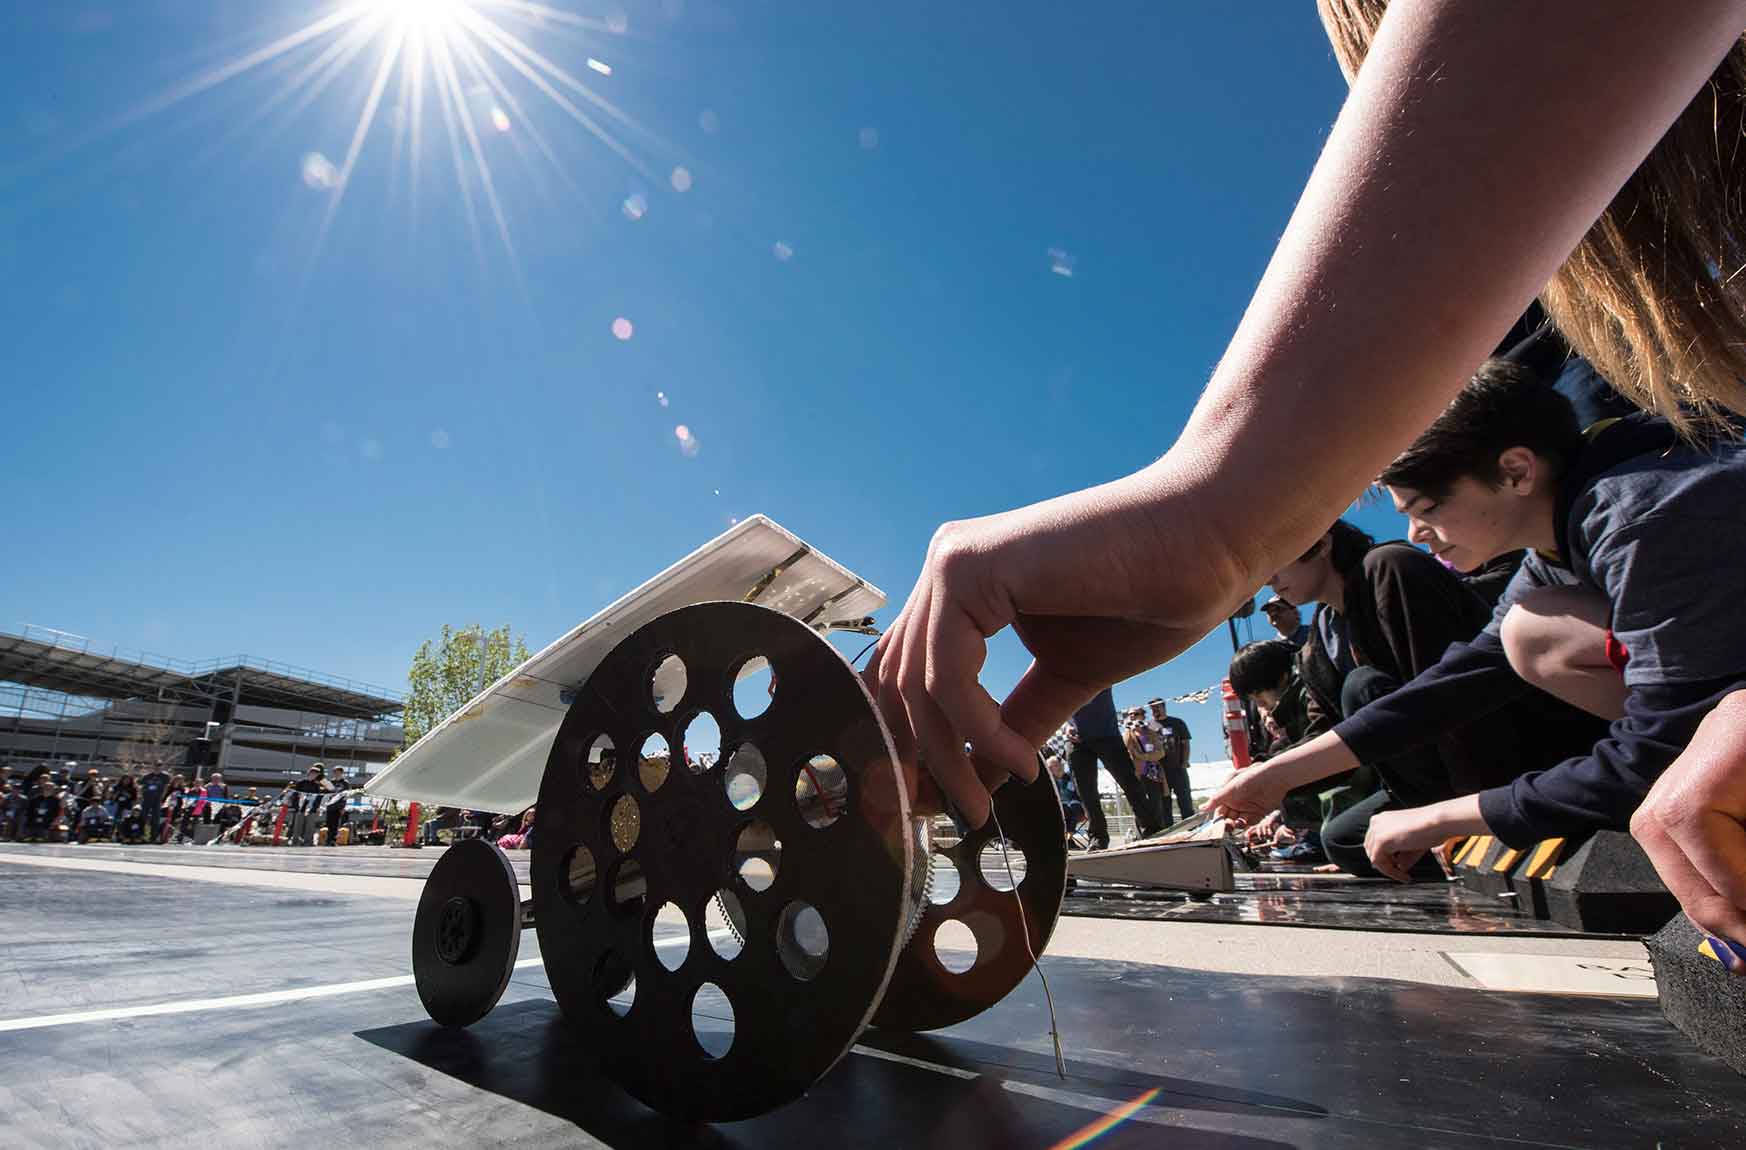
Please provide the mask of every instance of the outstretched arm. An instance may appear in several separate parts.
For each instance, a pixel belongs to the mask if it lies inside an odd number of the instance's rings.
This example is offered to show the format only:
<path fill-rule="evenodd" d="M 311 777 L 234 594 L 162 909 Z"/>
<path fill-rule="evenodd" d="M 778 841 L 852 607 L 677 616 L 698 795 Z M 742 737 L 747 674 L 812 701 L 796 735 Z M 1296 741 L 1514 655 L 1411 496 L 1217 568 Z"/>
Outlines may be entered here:
<path fill-rule="evenodd" d="M 1565 0 L 1506 6 L 1427 0 L 1392 7 L 1228 351 L 1178 442 L 1153 466 L 1113 483 L 984 519 L 948 524 L 936 532 L 914 591 L 875 651 L 866 676 L 906 761 L 920 756 L 970 823 L 986 819 L 990 784 L 1035 772 L 1035 751 L 1052 728 L 1099 689 L 1169 659 L 1215 627 L 1237 602 L 1317 537 L 1400 447 L 1427 425 L 1547 280 L 1746 28 L 1742 0 L 1693 0 L 1675 7 Z M 977 684 L 988 636 L 1012 624 L 1036 659 L 1003 706 Z M 1558 68 L 1546 68 L 1545 49 L 1558 45 Z"/>

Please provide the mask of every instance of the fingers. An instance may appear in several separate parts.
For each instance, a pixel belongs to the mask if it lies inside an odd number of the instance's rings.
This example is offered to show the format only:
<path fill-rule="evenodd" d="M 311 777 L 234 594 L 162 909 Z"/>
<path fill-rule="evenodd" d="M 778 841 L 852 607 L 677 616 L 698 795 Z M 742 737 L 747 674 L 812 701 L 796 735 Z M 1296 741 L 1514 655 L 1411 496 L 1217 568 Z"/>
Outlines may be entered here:
<path fill-rule="evenodd" d="M 1410 869 L 1425 852 L 1424 848 L 1397 849 L 1395 836 L 1388 834 L 1386 823 L 1380 816 L 1372 821 L 1367 831 L 1364 844 L 1366 853 L 1374 867 L 1381 873 L 1390 878 L 1402 883 L 1410 881 Z"/>
<path fill-rule="evenodd" d="M 1737 929 L 1746 926 L 1746 827 L 1725 814 L 1712 810 L 1700 810 L 1673 822 L 1666 830 L 1673 843 L 1710 890 L 1728 906 Z M 1746 942 L 1746 934 L 1733 933 L 1734 940 Z"/>
<path fill-rule="evenodd" d="M 1027 782 L 1035 778 L 1038 769 L 1037 750 L 1045 738 L 1028 739 L 1004 723 L 1001 707 L 981 685 L 978 677 L 987 656 L 985 630 L 966 612 L 937 592 L 928 615 L 928 651 L 926 691 L 954 738 L 954 749 L 969 741 L 983 781 L 997 787 L 1009 775 Z"/>
<path fill-rule="evenodd" d="M 1251 795 L 1251 779 L 1236 775 L 1208 800 L 1207 806 L 1211 809 L 1216 817 L 1257 823 L 1273 810 L 1274 804 L 1264 801 L 1265 797 Z"/>
<path fill-rule="evenodd" d="M 1100 686 L 1064 678 L 1033 661 L 1010 693 L 1001 708 L 1002 723 L 1026 741 L 1041 746 L 1054 731 L 1100 690 Z"/>
<path fill-rule="evenodd" d="M 1746 942 L 1746 911 L 1723 895 L 1694 864 L 1659 821 L 1652 818 L 1633 818 L 1632 832 L 1644 848 L 1658 874 L 1692 922 L 1707 933 L 1738 942 Z M 1746 962 L 1729 963 L 1731 969 L 1738 973 L 1746 972 Z M 1718 958 L 1727 963 L 1729 955 L 1718 954 Z"/>

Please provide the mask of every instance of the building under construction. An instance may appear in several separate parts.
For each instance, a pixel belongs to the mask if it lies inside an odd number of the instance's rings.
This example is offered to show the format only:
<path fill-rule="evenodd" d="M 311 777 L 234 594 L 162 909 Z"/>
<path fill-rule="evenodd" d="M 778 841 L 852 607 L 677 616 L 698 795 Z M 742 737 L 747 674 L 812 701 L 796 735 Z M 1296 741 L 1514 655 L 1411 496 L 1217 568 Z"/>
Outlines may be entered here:
<path fill-rule="evenodd" d="M 191 662 L 103 647 L 65 632 L 27 626 L 20 633 L 0 632 L 0 762 L 21 773 L 43 765 L 84 771 L 95 765 L 107 775 L 126 767 L 206 775 L 220 770 L 232 784 L 280 785 L 303 774 L 314 762 L 345 766 L 354 775 L 372 773 L 386 763 L 403 741 L 399 692 L 247 656 Z"/>

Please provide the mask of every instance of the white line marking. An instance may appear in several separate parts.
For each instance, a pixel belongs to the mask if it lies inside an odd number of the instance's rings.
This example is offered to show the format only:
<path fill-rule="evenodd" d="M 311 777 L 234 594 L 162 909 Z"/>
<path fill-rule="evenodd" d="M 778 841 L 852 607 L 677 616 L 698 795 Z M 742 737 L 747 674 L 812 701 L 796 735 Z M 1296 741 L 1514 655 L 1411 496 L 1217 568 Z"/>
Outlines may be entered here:
<path fill-rule="evenodd" d="M 1006 1091 L 1041 1099 L 1102 1115 L 1106 1115 L 1119 1106 L 1119 1102 L 1103 1097 L 1085 1094 L 1071 1089 L 996 1078 L 999 1086 Z M 854 1053 L 908 1066 L 964 1080 L 977 1080 L 984 1076 L 978 1072 L 901 1055 L 862 1045 L 852 1047 Z M 1165 1113 L 1150 1113 L 1155 1107 L 1147 1106 L 1128 1119 L 1162 1125 L 1174 1125 L 1173 1117 Z"/>
<path fill-rule="evenodd" d="M 0 1021 L 0 1032 L 34 1029 L 103 1021 L 262 1006 L 407 986 L 415 982 L 412 975 L 382 978 L 206 999 L 195 999 Z M 538 957 L 517 961 L 516 968 L 539 964 Z"/>
<path fill-rule="evenodd" d="M 851 1049 L 857 1054 L 922 1069 L 965 1080 L 975 1080 L 981 1077 L 981 1073 L 901 1055 L 862 1045 L 856 1045 Z"/>
<path fill-rule="evenodd" d="M 263 1006 L 408 986 L 414 983 L 414 976 L 402 975 L 382 978 L 214 998 L 185 1000 L 42 1016 L 0 1020 L 0 1033 L 95 1022 Z M 687 934 L 678 934 L 654 940 L 654 947 L 664 948 L 690 942 Z M 541 964 L 539 956 L 517 960 L 513 967 L 518 970 Z M 711 939 L 727 937 L 727 931 L 710 932 Z"/>
<path fill-rule="evenodd" d="M 149 877 L 173 878 L 189 881 L 311 892 L 364 895 L 414 900 L 420 896 L 424 882 L 422 877 L 384 877 L 185 864 L 154 864 L 119 861 L 26 855 L 0 849 L 0 863 Z"/>

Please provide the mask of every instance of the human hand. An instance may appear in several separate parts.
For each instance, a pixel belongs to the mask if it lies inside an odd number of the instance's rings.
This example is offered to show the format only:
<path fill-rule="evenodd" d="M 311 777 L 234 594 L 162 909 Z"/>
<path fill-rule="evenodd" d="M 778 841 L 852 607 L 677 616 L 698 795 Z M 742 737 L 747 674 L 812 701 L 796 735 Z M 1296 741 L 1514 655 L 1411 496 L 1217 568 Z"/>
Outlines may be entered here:
<path fill-rule="evenodd" d="M 900 763 L 921 762 L 965 821 L 979 827 L 988 817 L 992 790 L 1013 775 L 1028 782 L 1037 770 L 1036 750 L 1061 723 L 1102 688 L 1166 661 L 1215 627 L 1250 584 L 1214 533 L 1196 527 L 1202 513 L 1185 494 L 1170 498 L 1158 477 L 1144 472 L 1113 484 L 986 518 L 947 524 L 936 532 L 915 587 L 898 618 L 877 643 L 863 677 L 893 735 Z M 1003 705 L 977 682 L 989 638 L 1010 624 L 1034 660 Z M 1161 532 L 1160 514 L 1174 526 Z"/>
<path fill-rule="evenodd" d="M 1378 812 L 1372 817 L 1365 838 L 1366 853 L 1377 870 L 1396 881 L 1408 882 L 1410 869 L 1427 851 L 1449 837 L 1434 821 L 1427 819 L 1425 813 L 1428 808 Z"/>
<path fill-rule="evenodd" d="M 1372 817 L 1365 839 L 1365 850 L 1372 864 L 1384 874 L 1399 881 L 1409 881 L 1409 870 L 1427 851 L 1458 835 L 1491 833 L 1481 813 L 1476 793 L 1418 808 L 1382 811 Z"/>
<path fill-rule="evenodd" d="M 1727 695 L 1700 725 L 1684 752 L 1659 778 L 1631 819 L 1631 831 L 1693 924 L 1718 941 L 1746 945 L 1746 741 L 1746 690 Z M 1711 945 L 1717 957 L 1733 974 L 1746 974 L 1746 959 L 1734 947 Z"/>
<path fill-rule="evenodd" d="M 1218 817 L 1259 825 L 1266 825 L 1264 820 L 1281 818 L 1278 808 L 1290 786 L 1283 783 L 1278 772 L 1267 763 L 1236 771 L 1207 801 L 1207 806 Z"/>

